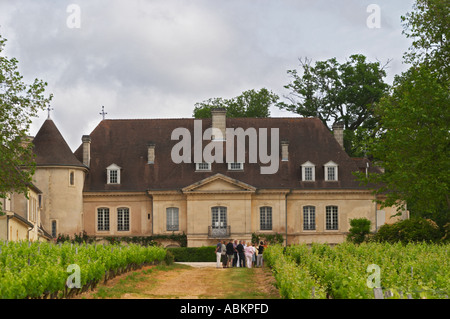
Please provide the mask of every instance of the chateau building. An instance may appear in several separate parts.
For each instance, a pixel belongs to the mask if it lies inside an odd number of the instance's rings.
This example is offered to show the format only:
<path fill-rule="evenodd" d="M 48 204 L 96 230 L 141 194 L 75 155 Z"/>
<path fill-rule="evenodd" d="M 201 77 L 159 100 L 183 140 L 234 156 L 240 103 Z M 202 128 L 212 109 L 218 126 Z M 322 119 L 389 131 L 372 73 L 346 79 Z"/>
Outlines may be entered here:
<path fill-rule="evenodd" d="M 102 120 L 89 135 L 83 135 L 80 147 L 73 153 L 51 119 L 45 121 L 33 141 L 35 149 L 37 167 L 33 182 L 42 193 L 42 226 L 54 236 L 61 234 L 71 235 L 84 231 L 91 236 L 143 236 L 186 233 L 189 246 L 213 245 L 220 239 L 251 240 L 252 234 L 282 234 L 287 244 L 317 242 L 338 243 L 343 242 L 348 231 L 350 219 L 364 217 L 372 221 L 372 231 L 386 222 L 391 223 L 408 215 L 406 210 L 401 217 L 389 218 L 397 212 L 395 208 L 380 210 L 371 191 L 359 184 L 352 172 L 378 170 L 368 160 L 348 157 L 342 146 L 342 126 L 336 125 L 333 133 L 317 118 L 226 118 L 224 110 L 213 110 L 211 119 L 196 120 L 192 118 L 168 119 L 150 119 Z"/>

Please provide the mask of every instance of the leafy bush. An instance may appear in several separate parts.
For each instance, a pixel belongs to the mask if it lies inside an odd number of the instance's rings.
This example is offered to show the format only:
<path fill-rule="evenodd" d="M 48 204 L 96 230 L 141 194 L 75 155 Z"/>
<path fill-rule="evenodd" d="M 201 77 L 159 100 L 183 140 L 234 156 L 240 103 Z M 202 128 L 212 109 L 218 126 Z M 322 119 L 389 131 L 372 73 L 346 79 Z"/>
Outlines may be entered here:
<path fill-rule="evenodd" d="M 262 234 L 252 233 L 252 242 L 254 243 L 258 243 L 258 245 L 260 241 L 267 241 L 269 245 L 272 245 L 281 244 L 284 242 L 284 238 L 282 234 L 277 233 L 273 234 Z"/>
<path fill-rule="evenodd" d="M 397 222 L 393 224 L 386 224 L 380 227 L 377 233 L 375 234 L 374 239 L 381 242 L 384 241 L 392 243 L 397 242 L 407 243 L 410 242 L 439 242 L 442 236 L 439 226 L 430 219 L 418 218 L 413 218 Z"/>
<path fill-rule="evenodd" d="M 166 248 L 167 251 L 172 253 L 174 257 L 174 261 L 179 262 L 216 262 L 215 246 L 204 246 L 202 247 L 186 247 Z"/>
<path fill-rule="evenodd" d="M 371 221 L 365 218 L 356 218 L 350 220 L 350 225 L 351 227 L 347 236 L 347 240 L 354 243 L 359 244 L 365 241 L 366 240 L 366 236 L 370 233 L 370 229 Z"/>
<path fill-rule="evenodd" d="M 174 262 L 174 256 L 172 252 L 167 250 L 166 253 L 164 260 L 164 263 L 169 266 L 170 264 L 171 266 Z"/>

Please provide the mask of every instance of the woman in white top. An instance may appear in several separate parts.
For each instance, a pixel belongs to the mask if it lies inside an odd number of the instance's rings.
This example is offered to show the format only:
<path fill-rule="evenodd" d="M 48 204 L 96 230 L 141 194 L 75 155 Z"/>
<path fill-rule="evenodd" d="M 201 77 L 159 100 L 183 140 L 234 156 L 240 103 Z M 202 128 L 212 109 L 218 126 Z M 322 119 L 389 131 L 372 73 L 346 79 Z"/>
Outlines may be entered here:
<path fill-rule="evenodd" d="M 245 247 L 245 252 L 246 264 L 248 268 L 252 268 L 252 260 L 253 254 L 254 254 L 256 250 L 255 249 L 252 245 L 249 245 Z"/>

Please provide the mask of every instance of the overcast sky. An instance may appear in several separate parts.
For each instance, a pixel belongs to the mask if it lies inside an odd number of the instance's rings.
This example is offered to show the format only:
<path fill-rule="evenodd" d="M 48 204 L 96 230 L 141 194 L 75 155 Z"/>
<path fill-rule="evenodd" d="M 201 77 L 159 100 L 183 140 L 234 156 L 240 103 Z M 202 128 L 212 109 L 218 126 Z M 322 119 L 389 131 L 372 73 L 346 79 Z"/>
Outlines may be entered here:
<path fill-rule="evenodd" d="M 47 92 L 54 94 L 51 116 L 73 151 L 81 144 L 81 136 L 90 133 L 101 120 L 101 107 L 105 105 L 106 118 L 150 118 L 191 117 L 195 103 L 214 97 L 232 98 L 249 89 L 259 90 L 264 87 L 283 97 L 289 93 L 283 86 L 290 82 L 286 70 L 299 68 L 299 58 L 307 57 L 315 61 L 336 57 L 341 64 L 352 54 L 362 53 L 371 61 L 390 62 L 386 82 L 391 83 L 394 76 L 407 69 L 401 58 L 411 43 L 402 33 L 401 16 L 412 10 L 413 0 L 178 0 L 19 0 L 0 0 L 0 34 L 8 40 L 4 54 L 19 59 L 19 70 L 29 84 L 35 77 L 48 82 Z M 376 12 L 367 9 L 370 4 L 378 5 L 380 16 L 379 28 L 370 28 L 367 21 L 376 23 L 372 15 Z M 34 120 L 30 133 L 34 136 L 47 117 L 47 112 L 39 112 L 39 118 Z M 275 108 L 270 110 L 272 116 L 298 116 Z"/>

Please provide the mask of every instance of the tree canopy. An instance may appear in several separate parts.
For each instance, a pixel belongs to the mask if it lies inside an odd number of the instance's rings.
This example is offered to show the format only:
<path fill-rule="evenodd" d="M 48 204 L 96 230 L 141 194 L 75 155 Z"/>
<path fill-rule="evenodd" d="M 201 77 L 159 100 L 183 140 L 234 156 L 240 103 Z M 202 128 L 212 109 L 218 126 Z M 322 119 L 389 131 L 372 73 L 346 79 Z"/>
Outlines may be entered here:
<path fill-rule="evenodd" d="M 34 170 L 34 163 L 31 143 L 27 143 L 27 136 L 31 122 L 33 117 L 37 116 L 38 111 L 46 108 L 52 99 L 52 95 L 45 97 L 44 92 L 47 84 L 41 80 L 36 79 L 30 84 L 24 83 L 23 78 L 18 71 L 18 59 L 5 57 L 2 53 L 7 40 L 0 35 L 0 198 L 5 198 L 6 194 L 12 191 L 26 194 L 28 185 L 31 183 Z"/>
<path fill-rule="evenodd" d="M 348 60 L 341 64 L 334 58 L 323 61 L 318 61 L 313 65 L 309 59 L 300 59 L 302 71 L 301 76 L 296 69 L 287 71 L 293 80 L 284 87 L 291 91 L 286 97 L 290 103 L 280 102 L 277 106 L 281 109 L 285 109 L 306 117 L 318 117 L 325 125 L 330 126 L 336 122 L 342 122 L 344 126 L 344 142 L 346 151 L 351 155 L 358 155 L 360 147 L 358 143 L 359 138 L 355 138 L 357 129 L 361 127 L 372 128 L 377 124 L 373 114 L 374 106 L 387 91 L 389 86 L 382 80 L 386 75 L 384 68 L 379 62 L 368 62 L 365 56 L 360 54 L 350 55 Z"/>
<path fill-rule="evenodd" d="M 383 205 L 389 206 L 404 200 L 415 215 L 433 218 L 442 225 L 450 221 L 450 200 L 449 196 L 450 166 L 450 89 L 449 58 L 450 54 L 448 17 L 449 11 L 448 1 L 424 0 L 417 0 L 412 12 L 402 18 L 407 36 L 414 39 L 412 46 L 405 55 L 405 62 L 412 64 L 409 70 L 396 77 L 392 90 L 378 103 L 375 112 L 379 119 L 375 136 L 364 141 L 375 161 L 379 161 L 385 169 L 385 174 L 369 174 L 368 178 L 361 176 L 361 180 L 375 185 L 374 191 L 379 194 L 383 193 L 388 197 Z"/>
<path fill-rule="evenodd" d="M 245 91 L 240 95 L 236 97 L 228 99 L 220 98 L 211 98 L 205 101 L 195 104 L 193 115 L 196 118 L 211 118 L 211 109 L 216 108 L 225 108 L 227 111 L 227 117 L 270 117 L 270 106 L 274 105 L 279 98 L 277 95 L 266 89 L 263 88 L 258 91 L 252 90 Z"/>

